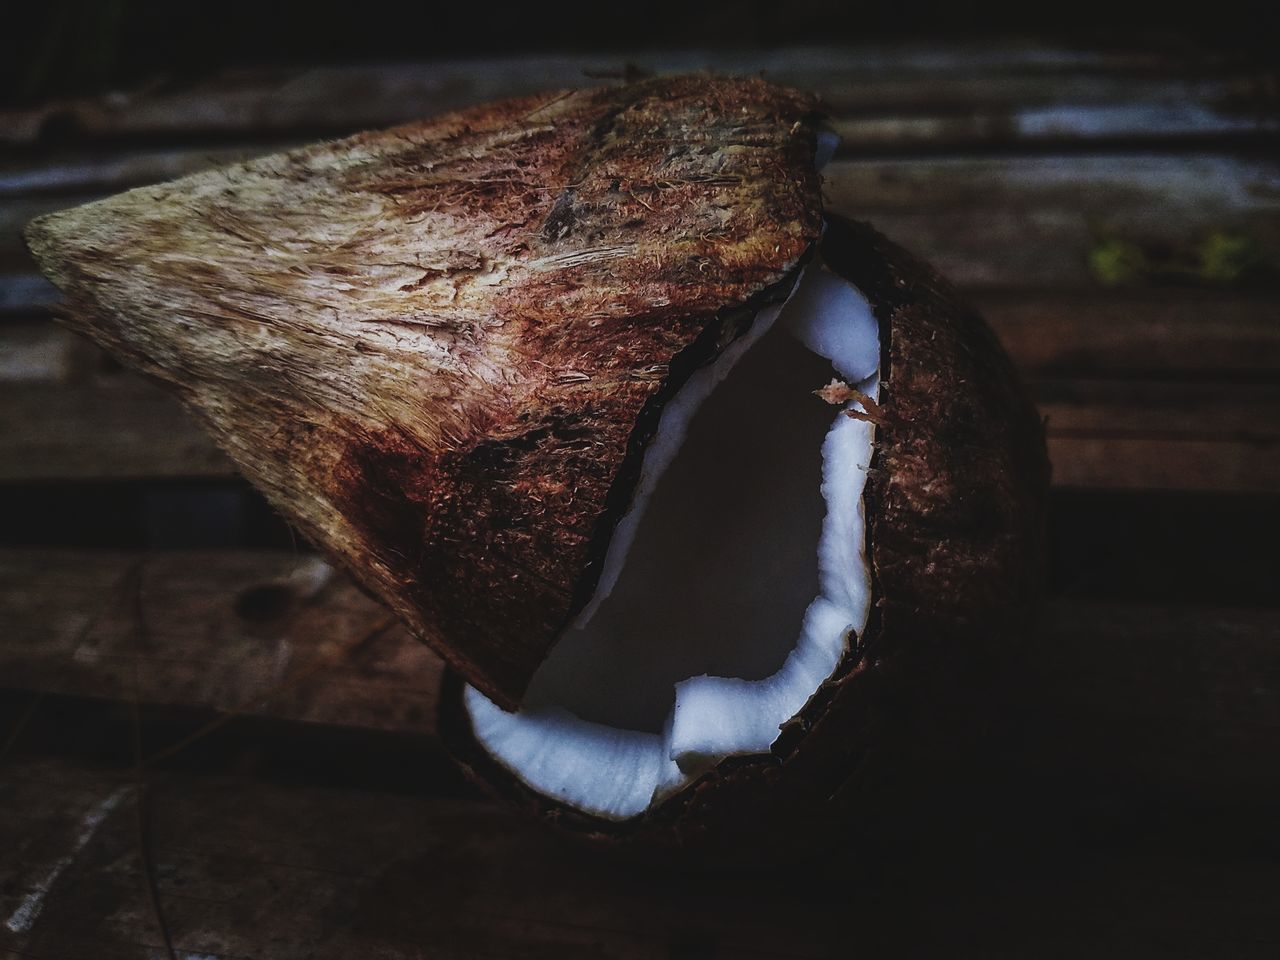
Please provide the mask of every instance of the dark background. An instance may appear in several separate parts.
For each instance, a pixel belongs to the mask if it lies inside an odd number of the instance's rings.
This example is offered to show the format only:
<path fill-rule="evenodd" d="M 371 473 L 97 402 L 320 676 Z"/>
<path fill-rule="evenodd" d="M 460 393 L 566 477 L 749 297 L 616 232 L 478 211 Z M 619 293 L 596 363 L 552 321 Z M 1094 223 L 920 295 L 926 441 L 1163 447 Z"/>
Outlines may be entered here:
<path fill-rule="evenodd" d="M 1019 34 L 1066 43 L 1132 48 L 1136 44 L 1165 50 L 1207 45 L 1270 57 L 1274 31 L 1266 28 L 1267 4 L 1234 1 L 1227 3 L 1040 3 L 1020 5 L 948 2 L 864 3 L 845 0 L 718 0 L 702 3 L 662 0 L 617 4 L 571 0 L 519 3 L 272 3 L 261 0 L 185 3 L 150 0 L 50 0 L 40 3 L 9 3 L 0 48 L 0 99 L 12 104 L 161 77 L 172 83 L 222 67 L 360 62 L 550 52 L 621 53 L 659 48 L 765 48 L 789 45 L 885 44 Z"/>

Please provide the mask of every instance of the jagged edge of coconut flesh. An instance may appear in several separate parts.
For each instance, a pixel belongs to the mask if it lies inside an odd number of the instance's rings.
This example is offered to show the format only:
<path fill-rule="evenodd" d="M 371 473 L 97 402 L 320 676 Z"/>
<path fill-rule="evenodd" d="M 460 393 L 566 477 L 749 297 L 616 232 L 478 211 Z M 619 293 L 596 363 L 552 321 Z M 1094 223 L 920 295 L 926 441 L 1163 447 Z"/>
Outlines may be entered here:
<path fill-rule="evenodd" d="M 822 443 L 819 486 L 826 510 L 816 547 L 819 590 L 798 624 L 798 639 L 777 671 L 759 680 L 701 674 L 675 681 L 671 705 L 661 732 L 623 728 L 582 718 L 552 698 L 538 696 L 539 675 L 519 711 L 505 712 L 468 684 L 463 698 L 476 740 L 510 773 L 539 793 L 585 813 L 613 820 L 632 819 L 681 789 L 726 757 L 767 754 L 784 724 L 796 715 L 845 658 L 852 638 L 865 630 L 871 603 L 870 571 L 865 549 L 864 487 L 873 449 L 874 424 L 845 414 L 867 411 L 855 396 L 835 411 Z M 829 361 L 835 378 L 873 401 L 879 397 L 879 327 L 867 298 L 853 285 L 828 270 L 818 257 L 800 273 L 785 303 L 760 310 L 747 331 L 725 348 L 713 363 L 696 371 L 663 409 L 656 434 L 646 450 L 631 504 L 611 537 L 596 592 L 564 634 L 586 631 L 618 583 L 658 482 L 677 457 L 698 411 L 737 364 L 781 320 L 781 329 L 810 352 Z M 830 155 L 829 141 L 819 140 L 819 164 Z M 559 643 L 538 673 L 556 663 Z"/>

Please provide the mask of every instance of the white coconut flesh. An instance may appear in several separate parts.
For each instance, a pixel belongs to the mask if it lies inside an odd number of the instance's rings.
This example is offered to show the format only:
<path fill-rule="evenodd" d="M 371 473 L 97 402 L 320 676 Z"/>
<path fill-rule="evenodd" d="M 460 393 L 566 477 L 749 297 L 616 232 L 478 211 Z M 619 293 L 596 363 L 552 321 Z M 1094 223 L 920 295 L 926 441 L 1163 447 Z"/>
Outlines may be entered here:
<path fill-rule="evenodd" d="M 879 334 L 869 303 L 857 289 L 817 263 L 806 268 L 784 307 L 766 309 L 714 363 L 697 371 L 665 406 L 630 505 L 610 541 L 596 593 L 535 674 L 519 711 L 507 713 L 470 686 L 463 697 L 476 739 L 499 762 L 532 789 L 576 809 L 613 820 L 639 815 L 726 757 L 767 753 L 781 730 L 832 673 L 868 620 L 870 595 L 862 497 L 875 429 L 813 395 L 834 377 L 874 399 L 878 394 Z"/>

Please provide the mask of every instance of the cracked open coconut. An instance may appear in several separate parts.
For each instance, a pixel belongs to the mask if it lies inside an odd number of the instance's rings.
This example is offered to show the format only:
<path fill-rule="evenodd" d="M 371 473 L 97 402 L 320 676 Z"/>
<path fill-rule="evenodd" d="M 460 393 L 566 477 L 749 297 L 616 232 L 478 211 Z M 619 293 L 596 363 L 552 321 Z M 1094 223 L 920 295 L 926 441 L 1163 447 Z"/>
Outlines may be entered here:
<path fill-rule="evenodd" d="M 943 771 L 958 732 L 983 713 L 984 683 L 1035 603 L 1047 468 L 1040 422 L 992 335 L 935 274 L 867 227 L 823 212 L 819 168 L 835 147 L 809 98 L 753 80 L 682 77 L 505 102 L 147 187 L 32 222 L 28 244 L 66 296 L 66 322 L 174 390 L 281 512 L 392 609 L 457 671 L 444 696 L 441 728 L 466 766 L 495 790 L 583 834 L 674 843 L 830 829 L 905 769 Z"/>

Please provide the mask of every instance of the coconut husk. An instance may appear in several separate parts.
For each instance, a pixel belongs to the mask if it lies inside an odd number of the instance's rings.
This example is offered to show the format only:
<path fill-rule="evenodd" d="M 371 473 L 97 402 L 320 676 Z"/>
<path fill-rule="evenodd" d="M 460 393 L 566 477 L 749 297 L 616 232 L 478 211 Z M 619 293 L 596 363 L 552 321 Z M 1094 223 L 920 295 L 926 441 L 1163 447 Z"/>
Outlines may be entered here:
<path fill-rule="evenodd" d="M 759 307 L 782 296 L 822 230 L 813 101 L 757 80 L 682 77 L 509 101 L 190 176 L 37 219 L 25 234 L 36 259 L 65 295 L 64 321 L 174 391 L 278 510 L 496 703 L 513 707 L 558 634 L 591 595 L 612 528 L 627 505 L 662 406 L 691 372 L 744 330 Z"/>

